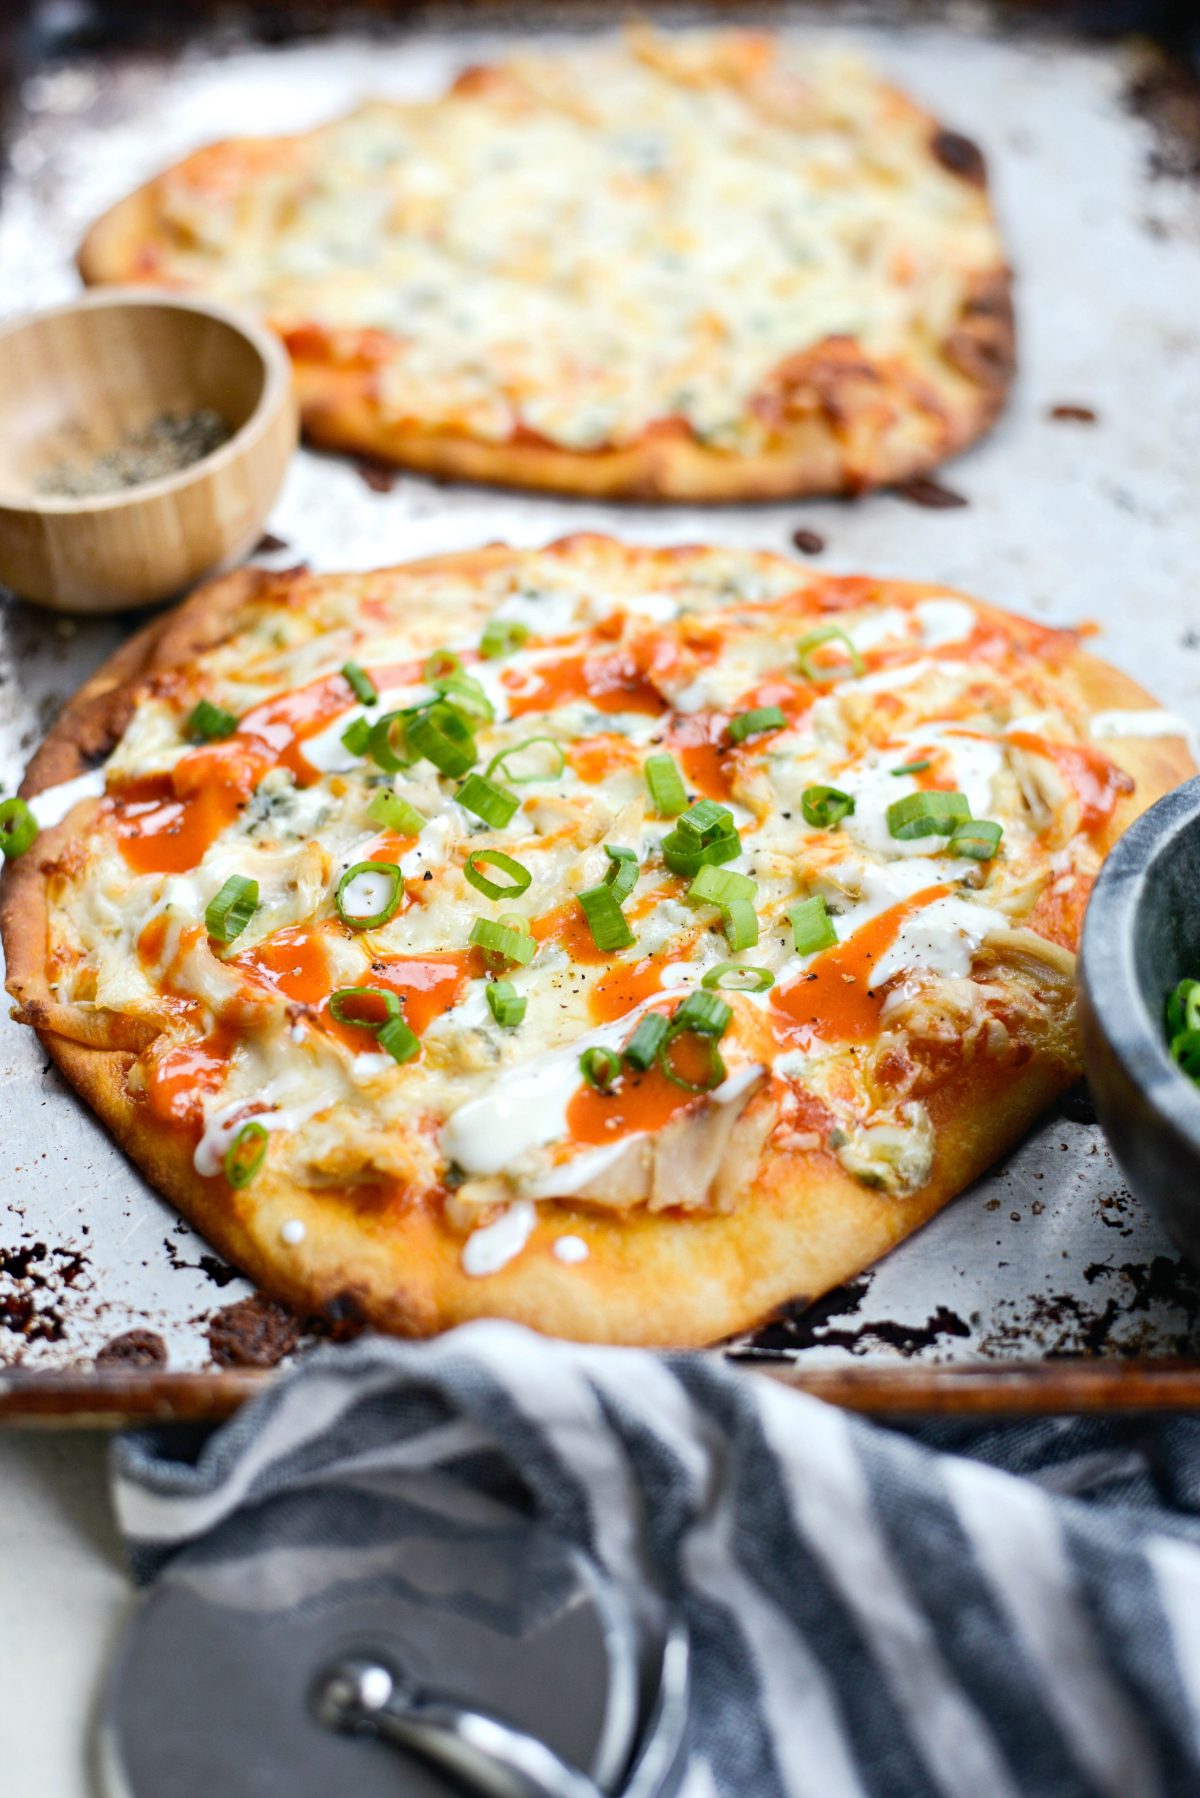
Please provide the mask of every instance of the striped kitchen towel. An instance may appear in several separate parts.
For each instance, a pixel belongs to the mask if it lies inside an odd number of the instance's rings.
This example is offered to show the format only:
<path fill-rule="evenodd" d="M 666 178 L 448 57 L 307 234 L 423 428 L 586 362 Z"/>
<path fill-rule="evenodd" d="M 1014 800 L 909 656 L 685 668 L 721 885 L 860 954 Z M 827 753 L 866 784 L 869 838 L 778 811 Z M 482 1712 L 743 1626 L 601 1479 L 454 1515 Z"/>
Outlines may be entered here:
<path fill-rule="evenodd" d="M 1017 1794 L 1130 1798 L 1200 1794 L 1200 1421 L 1057 1421 L 989 1429 L 884 1430 L 712 1356 L 665 1355 L 548 1341 L 507 1323 L 479 1322 L 426 1345 L 370 1339 L 314 1353 L 186 1458 L 170 1431 L 127 1435 L 115 1448 L 116 1505 L 138 1576 L 148 1580 L 174 1551 L 224 1524 L 243 1554 L 269 1542 L 269 1513 L 258 1502 L 318 1482 L 327 1493 L 366 1469 L 435 1468 L 523 1506 L 588 1553 L 631 1593 L 650 1579 L 685 1616 L 693 1649 L 693 1754 L 684 1788 L 688 1798 L 925 1798 L 1004 1798 Z"/>

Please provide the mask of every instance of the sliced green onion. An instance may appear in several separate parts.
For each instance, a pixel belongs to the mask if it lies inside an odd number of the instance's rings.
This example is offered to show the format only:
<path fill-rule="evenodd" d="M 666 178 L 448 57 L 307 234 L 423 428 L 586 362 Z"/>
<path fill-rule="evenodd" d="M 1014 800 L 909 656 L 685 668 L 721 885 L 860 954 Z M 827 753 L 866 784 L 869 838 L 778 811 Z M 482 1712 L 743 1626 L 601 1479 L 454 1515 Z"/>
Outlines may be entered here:
<path fill-rule="evenodd" d="M 239 875 L 230 875 L 205 909 L 205 924 L 208 935 L 219 943 L 230 943 L 246 928 L 258 906 L 259 888 L 256 880 Z"/>
<path fill-rule="evenodd" d="M 329 997 L 330 1014 L 337 1022 L 372 1031 L 376 1031 L 392 1018 L 401 1015 L 401 1005 L 398 995 L 388 989 L 371 986 L 355 986 L 335 990 Z M 357 1000 L 377 1007 L 381 1003 L 383 1007 L 383 1016 L 355 1016 L 352 1007 Z"/>
<path fill-rule="evenodd" d="M 1174 1037 L 1185 1030 L 1200 1030 L 1200 981 L 1186 978 L 1178 983 L 1167 1002 L 1167 1029 L 1169 1037 Z"/>
<path fill-rule="evenodd" d="M 929 791 L 910 794 L 888 805 L 886 816 L 890 834 L 901 841 L 932 835 L 950 836 L 959 824 L 970 819 L 969 804 L 964 794 L 956 792 Z"/>
<path fill-rule="evenodd" d="M 808 955 L 832 946 L 836 943 L 837 937 L 823 896 L 817 895 L 795 903 L 787 908 L 787 915 L 792 925 L 794 948 L 799 955 Z"/>
<path fill-rule="evenodd" d="M 523 1021 L 527 1006 L 527 997 L 518 994 L 512 984 L 506 980 L 498 980 L 489 984 L 486 989 L 487 1003 L 497 1024 L 504 1028 L 516 1028 Z"/>
<path fill-rule="evenodd" d="M 389 1054 L 399 1065 L 414 1058 L 419 1052 L 420 1044 L 418 1038 L 402 1016 L 394 1016 L 380 1027 L 376 1034 L 376 1040 L 382 1050 Z"/>
<path fill-rule="evenodd" d="M 726 806 L 707 798 L 695 802 L 680 818 L 676 828 L 704 844 L 729 835 L 736 830 L 732 814 Z"/>
<path fill-rule="evenodd" d="M 367 816 L 370 821 L 403 836 L 418 836 L 428 821 L 423 814 L 407 801 L 394 793 L 382 788 L 374 794 L 367 808 Z"/>
<path fill-rule="evenodd" d="M 686 834 L 677 827 L 662 838 L 660 846 L 664 862 L 672 872 L 687 877 L 695 877 L 704 866 L 721 864 L 736 858 L 741 853 L 741 843 L 736 831 L 726 837 L 719 837 L 710 843 L 701 845 L 696 838 Z"/>
<path fill-rule="evenodd" d="M 400 868 L 394 863 L 368 860 L 352 864 L 341 876 L 335 894 L 335 905 L 340 919 L 350 930 L 361 931 L 376 928 L 387 922 L 399 907 L 403 894 L 403 882 Z M 356 894 L 351 889 L 357 884 L 359 889 Z"/>
<path fill-rule="evenodd" d="M 517 795 L 476 773 L 471 773 L 459 788 L 455 796 L 459 804 L 493 828 L 499 829 L 507 825 L 519 807 L 520 800 Z"/>
<path fill-rule="evenodd" d="M 899 777 L 925 771 L 931 766 L 931 760 L 927 758 L 903 764 L 891 770 L 892 777 Z"/>
<path fill-rule="evenodd" d="M 832 786 L 818 784 L 807 787 L 801 795 L 801 807 L 804 818 L 813 828 L 834 829 L 844 818 L 854 814 L 856 802 L 852 796 Z"/>
<path fill-rule="evenodd" d="M 463 672 L 463 665 L 458 655 L 446 648 L 435 649 L 426 659 L 422 668 L 422 677 L 426 682 L 431 683 Z"/>
<path fill-rule="evenodd" d="M 694 1094 L 702 1094 L 712 1091 L 726 1079 L 726 1070 L 715 1035 L 694 1033 L 687 1029 L 676 1026 L 670 1029 L 658 1050 L 657 1065 L 665 1077 L 674 1085 Z M 704 1048 L 707 1064 L 704 1078 L 699 1082 L 692 1081 L 677 1071 L 672 1058 L 674 1047 L 681 1037 L 694 1035 Z"/>
<path fill-rule="evenodd" d="M 660 817 L 674 817 L 683 812 L 687 804 L 687 794 L 681 773 L 673 757 L 666 752 L 649 756 L 644 765 L 644 774 L 648 790 L 656 812 Z"/>
<path fill-rule="evenodd" d="M 622 903 L 634 890 L 640 874 L 640 866 L 636 852 L 625 846 L 605 844 L 603 849 L 611 864 L 605 875 L 605 884 L 609 886 L 618 902 Z"/>
<path fill-rule="evenodd" d="M 735 900 L 752 900 L 757 892 L 757 882 L 751 878 L 736 871 L 705 864 L 692 882 L 686 894 L 687 900 L 723 906 Z"/>
<path fill-rule="evenodd" d="M 979 861 L 986 861 L 995 857 L 1004 829 L 999 823 L 989 820 L 968 820 L 955 828 L 947 846 L 947 853 L 969 857 Z"/>
<path fill-rule="evenodd" d="M 583 910 L 596 948 L 602 952 L 609 952 L 632 945 L 635 939 L 612 887 L 606 883 L 577 893 L 576 897 Z"/>
<path fill-rule="evenodd" d="M 863 659 L 846 633 L 837 626 L 830 625 L 815 629 L 804 635 L 796 645 L 798 664 L 805 678 L 818 685 L 829 685 L 850 675 L 861 676 L 865 670 Z M 827 643 L 838 643 L 845 649 L 844 661 L 834 665 L 820 665 L 813 660 L 813 651 Z"/>
<path fill-rule="evenodd" d="M 502 619 L 493 617 L 485 626 L 480 645 L 480 655 L 486 659 L 495 659 L 510 654 L 524 644 L 529 634 L 528 626 L 518 621 Z"/>
<path fill-rule="evenodd" d="M 750 736 L 785 728 L 787 720 L 783 712 L 777 705 L 752 709 L 735 715 L 729 723 L 728 732 L 731 743 L 739 744 Z"/>
<path fill-rule="evenodd" d="M 417 755 L 429 760 L 444 776 L 455 777 L 465 774 L 473 767 L 478 757 L 474 737 L 467 721 L 457 709 L 442 700 L 410 718 L 405 734 L 408 746 Z"/>
<path fill-rule="evenodd" d="M 366 752 L 377 765 L 386 772 L 393 773 L 410 766 L 418 758 L 407 742 L 407 731 L 415 713 L 410 709 L 387 712 L 372 724 L 365 719 L 356 720 L 342 736 L 342 741 L 354 750 L 354 745 L 348 742 L 350 731 L 356 731 L 356 738 L 361 739 L 360 726 L 366 726 Z"/>
<path fill-rule="evenodd" d="M 1170 1042 L 1170 1053 L 1180 1069 L 1194 1081 L 1200 1081 L 1200 1030 L 1189 1029 L 1175 1036 Z"/>
<path fill-rule="evenodd" d="M 475 851 L 467 857 L 463 870 L 464 876 L 474 888 L 494 900 L 516 896 L 526 891 L 532 882 L 532 873 L 514 858 L 499 850 L 484 849 Z M 492 866 L 509 877 L 507 882 L 494 881 L 480 871 L 483 866 Z"/>
<path fill-rule="evenodd" d="M 736 898 L 721 906 L 722 926 L 730 950 L 735 953 L 756 945 L 759 940 L 758 918 L 753 905 L 749 900 Z"/>
<path fill-rule="evenodd" d="M 0 850 L 6 859 L 14 859 L 27 851 L 39 834 L 39 827 L 29 805 L 20 797 L 13 797 L 0 803 Z"/>
<path fill-rule="evenodd" d="M 668 1018 L 659 1012 L 649 1011 L 642 1016 L 623 1052 L 625 1061 L 636 1070 L 645 1072 L 654 1064 L 660 1047 L 670 1028 Z"/>
<path fill-rule="evenodd" d="M 720 1037 L 725 1031 L 732 1019 L 732 1008 L 712 991 L 698 990 L 689 993 L 677 1009 L 672 1020 L 672 1027 L 675 1031 L 690 1030 L 698 1034 Z"/>
<path fill-rule="evenodd" d="M 236 715 L 206 699 L 201 699 L 193 709 L 186 722 L 186 734 L 195 742 L 228 738 L 237 728 L 238 720 Z"/>
<path fill-rule="evenodd" d="M 708 971 L 702 979 L 701 986 L 709 990 L 720 989 L 759 993 L 769 990 L 774 985 L 774 975 L 765 968 L 743 965 L 731 962 L 723 962 Z"/>
<path fill-rule="evenodd" d="M 455 673 L 433 680 L 432 685 L 441 698 L 452 701 L 465 712 L 486 722 L 494 721 L 495 714 L 494 706 L 480 683 L 475 678 L 462 673 Z"/>
<path fill-rule="evenodd" d="M 364 757 L 367 753 L 372 739 L 372 727 L 370 721 L 361 715 L 351 721 L 341 734 L 340 741 L 351 754 Z"/>
<path fill-rule="evenodd" d="M 566 757 L 561 745 L 556 739 L 543 735 L 530 737 L 492 757 L 485 771 L 488 778 L 498 773 L 511 784 L 526 784 L 533 781 L 556 779 L 563 773 L 566 765 Z M 531 772 L 516 772 L 506 766 L 508 760 L 541 745 L 549 746 L 556 765 Z"/>
<path fill-rule="evenodd" d="M 378 703 L 379 693 L 370 677 L 361 665 L 353 661 L 347 661 L 340 671 L 357 698 L 364 706 L 371 706 Z"/>
<path fill-rule="evenodd" d="M 621 1073 L 621 1060 L 614 1050 L 600 1046 L 591 1046 L 580 1055 L 580 1070 L 586 1083 L 595 1090 L 608 1094 L 612 1091 Z"/>
<path fill-rule="evenodd" d="M 238 1129 L 222 1156 L 222 1163 L 227 1181 L 232 1188 L 240 1189 L 249 1184 L 261 1167 L 266 1155 L 268 1143 L 268 1133 L 261 1123 L 251 1120 Z"/>
<path fill-rule="evenodd" d="M 529 932 L 493 919 L 478 918 L 473 921 L 468 940 L 470 944 L 486 951 L 525 966 L 533 959 L 537 945 Z"/>

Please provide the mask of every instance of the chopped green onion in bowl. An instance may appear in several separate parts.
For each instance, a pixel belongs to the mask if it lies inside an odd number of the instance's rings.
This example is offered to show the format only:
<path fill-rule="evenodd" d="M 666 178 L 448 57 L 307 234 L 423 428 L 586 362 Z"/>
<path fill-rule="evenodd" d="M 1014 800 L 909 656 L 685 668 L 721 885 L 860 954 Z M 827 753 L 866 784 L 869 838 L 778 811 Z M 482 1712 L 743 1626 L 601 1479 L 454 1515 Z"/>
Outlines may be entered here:
<path fill-rule="evenodd" d="M 1200 1084 L 1200 981 L 1188 977 L 1179 981 L 1167 1000 L 1166 1011 L 1166 1030 L 1170 1055 L 1177 1065 L 1193 1082 Z"/>

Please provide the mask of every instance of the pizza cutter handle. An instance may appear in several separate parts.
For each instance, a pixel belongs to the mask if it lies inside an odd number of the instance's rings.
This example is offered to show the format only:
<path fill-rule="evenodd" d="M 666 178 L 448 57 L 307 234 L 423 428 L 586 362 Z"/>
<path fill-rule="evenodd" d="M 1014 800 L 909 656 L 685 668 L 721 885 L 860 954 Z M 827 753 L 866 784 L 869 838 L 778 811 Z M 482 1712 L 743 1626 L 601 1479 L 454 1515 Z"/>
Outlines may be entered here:
<path fill-rule="evenodd" d="M 375 1658 L 349 1655 L 331 1664 L 319 1679 L 314 1696 L 315 1715 L 328 1727 L 352 1733 L 367 1733 L 411 1752 L 451 1773 L 470 1792 L 481 1798 L 604 1798 L 591 1779 L 565 1762 L 542 1741 L 488 1714 L 424 1695 Z"/>

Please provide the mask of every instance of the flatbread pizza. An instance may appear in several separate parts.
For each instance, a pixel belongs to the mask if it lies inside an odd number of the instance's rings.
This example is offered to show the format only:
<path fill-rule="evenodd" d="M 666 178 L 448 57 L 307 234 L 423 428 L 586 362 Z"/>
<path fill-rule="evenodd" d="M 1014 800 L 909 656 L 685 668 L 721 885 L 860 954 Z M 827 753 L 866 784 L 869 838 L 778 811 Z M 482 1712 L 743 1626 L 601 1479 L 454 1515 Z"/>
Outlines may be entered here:
<path fill-rule="evenodd" d="M 924 473 L 984 432 L 1001 408 L 1014 366 L 1010 280 L 980 152 L 849 54 L 758 31 L 663 33 L 642 29 L 568 50 L 517 49 L 497 62 L 466 70 L 443 97 L 424 103 L 375 102 L 299 136 L 231 139 L 200 149 L 119 203 L 90 230 L 79 257 L 85 279 L 197 290 L 250 308 L 283 335 L 293 358 L 304 423 L 311 440 L 447 476 L 597 495 L 722 502 L 864 489 Z"/>
<path fill-rule="evenodd" d="M 1086 896 L 1105 851 L 1136 812 L 1193 771 L 1182 726 L 1076 640 L 934 585 L 819 574 L 782 557 L 716 548 L 642 549 L 579 535 L 534 552 L 499 546 L 363 575 L 241 572 L 206 587 L 133 640 L 78 694 L 41 750 L 2 822 L 10 851 L 0 902 L 9 991 L 66 1076 L 150 1179 L 221 1252 L 303 1313 L 350 1312 L 385 1330 L 418 1335 L 489 1313 L 576 1338 L 672 1344 L 710 1343 L 829 1288 L 887 1252 L 998 1158 L 1077 1074 L 1073 961 Z"/>

